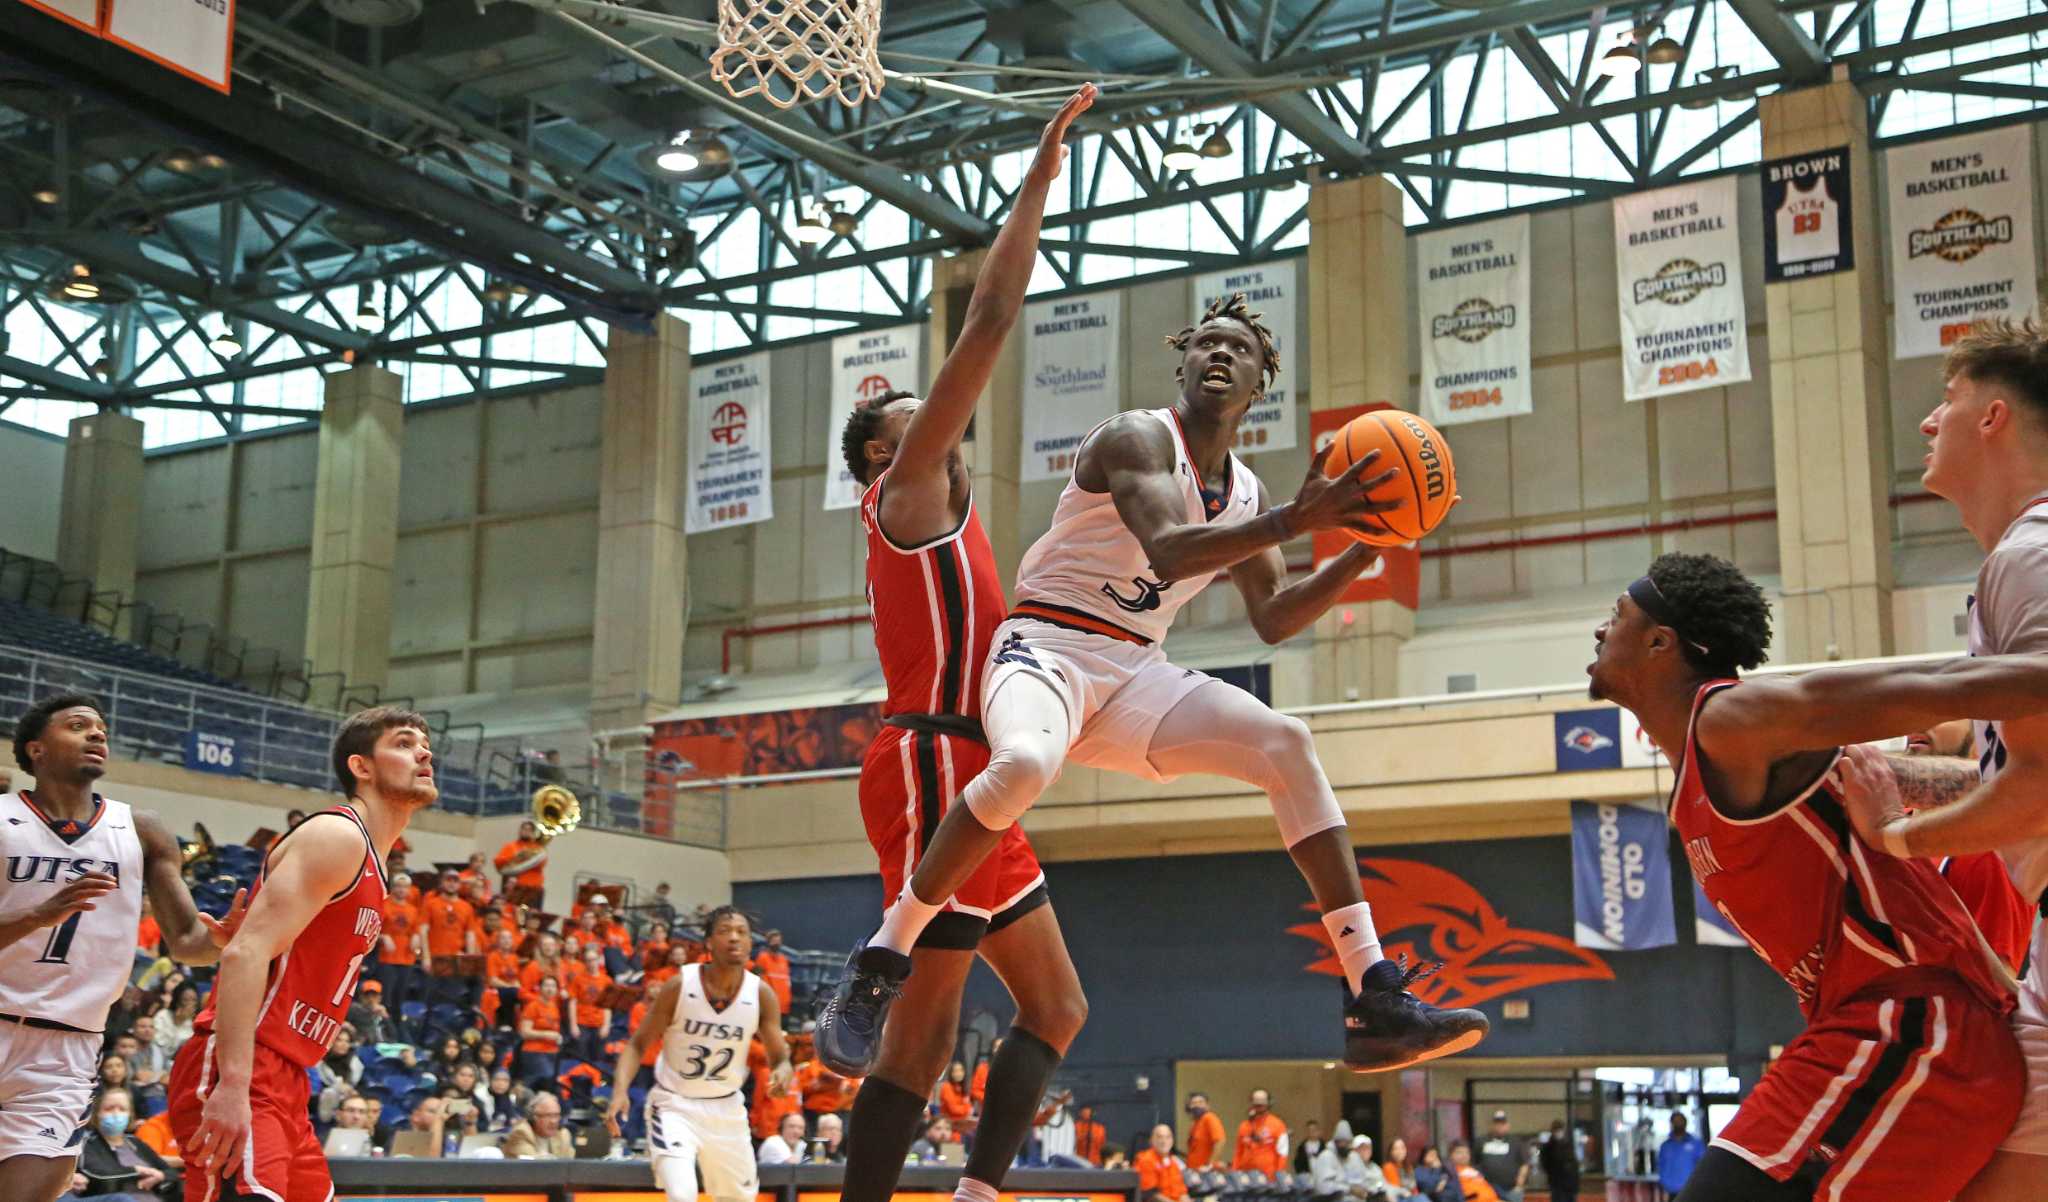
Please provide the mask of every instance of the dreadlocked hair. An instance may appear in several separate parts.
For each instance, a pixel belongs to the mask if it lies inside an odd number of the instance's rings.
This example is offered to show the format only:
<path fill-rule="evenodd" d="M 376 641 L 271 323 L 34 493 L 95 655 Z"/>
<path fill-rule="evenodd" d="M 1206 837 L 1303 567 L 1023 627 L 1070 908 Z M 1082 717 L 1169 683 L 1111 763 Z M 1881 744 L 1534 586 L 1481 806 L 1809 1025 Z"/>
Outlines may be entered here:
<path fill-rule="evenodd" d="M 748 915 L 737 906 L 726 904 L 714 908 L 708 914 L 704 922 L 703 929 L 705 937 L 709 939 L 722 921 L 728 918 L 737 918 L 746 923 L 751 934 L 752 922 Z"/>
<path fill-rule="evenodd" d="M 896 400 L 915 397 L 915 393 L 902 390 L 892 390 L 871 401 L 856 403 L 842 430 L 841 447 L 843 457 L 850 474 L 865 487 L 869 482 L 867 475 L 869 467 L 865 452 L 865 444 L 879 434 L 884 409 Z"/>
<path fill-rule="evenodd" d="M 1237 321 L 1253 333 L 1259 344 L 1263 358 L 1263 379 L 1267 387 L 1281 371 L 1280 356 L 1271 330 L 1260 321 L 1263 314 L 1249 311 L 1247 294 L 1236 292 L 1226 297 L 1220 297 L 1209 305 L 1198 322 L 1166 337 L 1166 343 L 1178 351 L 1185 352 L 1196 329 L 1212 320 L 1225 319 Z M 1184 380 L 1184 368 L 1176 368 L 1176 380 Z"/>
<path fill-rule="evenodd" d="M 1664 553 L 1653 562 L 1647 575 L 1680 619 L 1681 648 L 1691 666 L 1709 675 L 1731 675 L 1734 669 L 1749 670 L 1766 661 L 1772 634 L 1770 608 L 1760 588 L 1731 563 L 1709 554 Z"/>

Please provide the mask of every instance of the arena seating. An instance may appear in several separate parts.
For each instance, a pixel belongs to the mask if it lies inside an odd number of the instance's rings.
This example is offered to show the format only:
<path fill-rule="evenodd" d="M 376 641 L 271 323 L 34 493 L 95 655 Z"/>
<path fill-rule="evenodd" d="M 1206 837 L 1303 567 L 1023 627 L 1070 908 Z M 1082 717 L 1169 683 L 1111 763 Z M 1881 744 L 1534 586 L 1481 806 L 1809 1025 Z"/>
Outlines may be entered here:
<path fill-rule="evenodd" d="M 0 642 L 34 647 L 50 653 L 124 669 L 236 691 L 247 691 L 240 685 L 95 628 L 15 600 L 0 600 Z"/>

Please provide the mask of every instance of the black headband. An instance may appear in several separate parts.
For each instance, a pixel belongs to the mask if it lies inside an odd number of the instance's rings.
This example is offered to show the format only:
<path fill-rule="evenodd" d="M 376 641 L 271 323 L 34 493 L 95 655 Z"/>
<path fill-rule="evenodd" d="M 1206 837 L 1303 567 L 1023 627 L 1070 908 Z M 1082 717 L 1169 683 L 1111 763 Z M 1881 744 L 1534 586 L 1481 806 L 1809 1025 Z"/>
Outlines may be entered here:
<path fill-rule="evenodd" d="M 1636 604 L 1658 624 L 1672 628 L 1684 642 L 1713 664 L 1718 664 L 1718 658 L 1709 647 L 1686 634 L 1673 609 L 1653 580 L 1647 575 L 1631 583 L 1626 591 Z"/>

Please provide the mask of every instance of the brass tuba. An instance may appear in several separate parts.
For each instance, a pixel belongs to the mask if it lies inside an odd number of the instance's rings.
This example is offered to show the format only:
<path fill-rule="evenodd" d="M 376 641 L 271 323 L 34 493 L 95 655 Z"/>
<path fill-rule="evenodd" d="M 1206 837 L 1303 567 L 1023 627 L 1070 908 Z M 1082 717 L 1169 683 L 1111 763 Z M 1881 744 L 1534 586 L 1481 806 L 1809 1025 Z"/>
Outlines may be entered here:
<path fill-rule="evenodd" d="M 545 842 L 574 830 L 580 825 L 581 817 L 580 803 L 573 792 L 558 784 L 546 784 L 537 789 L 531 797 L 530 812 L 541 841 Z"/>

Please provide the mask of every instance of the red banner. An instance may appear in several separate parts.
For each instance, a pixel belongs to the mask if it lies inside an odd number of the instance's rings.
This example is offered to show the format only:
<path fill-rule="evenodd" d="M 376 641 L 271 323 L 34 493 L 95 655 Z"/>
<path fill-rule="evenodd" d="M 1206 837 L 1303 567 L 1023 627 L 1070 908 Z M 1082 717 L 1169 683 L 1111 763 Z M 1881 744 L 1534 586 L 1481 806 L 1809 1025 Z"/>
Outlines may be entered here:
<path fill-rule="evenodd" d="M 1411 545 L 1381 549 L 1380 560 L 1339 598 L 1339 603 L 1390 600 L 1411 610 L 1419 608 L 1419 550 Z M 1356 417 L 1371 411 L 1397 408 L 1390 404 L 1381 402 L 1340 408 L 1311 410 L 1310 429 L 1313 449 L 1319 449 L 1333 440 L 1336 432 Z M 1354 541 L 1341 532 L 1319 531 L 1312 536 L 1313 557 L 1318 564 L 1335 557 Z"/>

